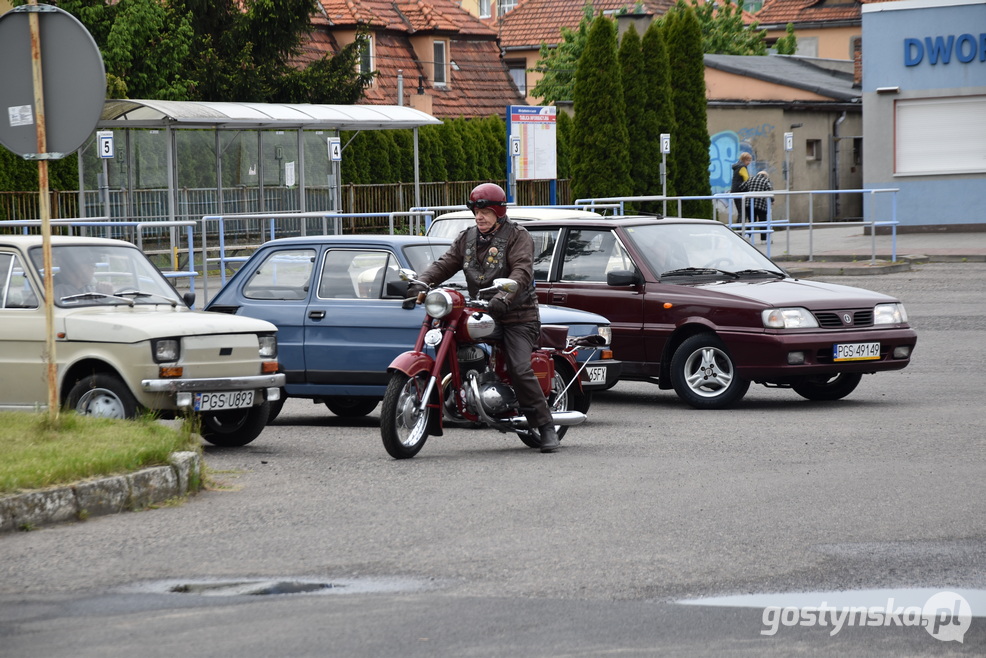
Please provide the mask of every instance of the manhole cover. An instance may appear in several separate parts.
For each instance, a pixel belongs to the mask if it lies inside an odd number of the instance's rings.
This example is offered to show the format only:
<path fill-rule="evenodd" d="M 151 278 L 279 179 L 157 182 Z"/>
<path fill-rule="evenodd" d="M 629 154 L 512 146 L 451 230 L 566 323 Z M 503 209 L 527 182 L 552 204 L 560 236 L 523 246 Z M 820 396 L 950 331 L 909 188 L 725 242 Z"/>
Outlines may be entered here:
<path fill-rule="evenodd" d="M 249 581 L 237 580 L 239 581 L 228 581 L 185 583 L 177 584 L 170 588 L 171 593 L 192 594 L 207 596 L 277 595 L 320 592 L 342 586 L 331 583 L 298 581 L 294 580 L 271 580 Z"/>

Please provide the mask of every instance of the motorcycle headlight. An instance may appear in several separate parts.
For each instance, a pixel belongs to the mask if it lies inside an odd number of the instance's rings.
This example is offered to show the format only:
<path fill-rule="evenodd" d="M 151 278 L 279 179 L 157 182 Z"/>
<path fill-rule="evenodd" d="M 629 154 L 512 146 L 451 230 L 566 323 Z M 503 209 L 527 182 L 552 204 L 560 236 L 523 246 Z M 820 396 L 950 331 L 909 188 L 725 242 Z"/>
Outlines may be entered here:
<path fill-rule="evenodd" d="M 903 305 L 899 303 L 889 303 L 887 304 L 879 304 L 874 307 L 874 325 L 895 324 L 907 323 L 907 315 Z"/>
<path fill-rule="evenodd" d="M 425 299 L 424 305 L 426 313 L 433 318 L 442 318 L 449 314 L 453 308 L 453 301 L 451 296 L 444 290 L 438 289 L 428 293 Z"/>
<path fill-rule="evenodd" d="M 813 315 L 807 309 L 796 307 L 788 308 L 767 309 L 762 312 L 762 320 L 765 327 L 777 329 L 810 328 L 817 328 L 818 324 Z"/>

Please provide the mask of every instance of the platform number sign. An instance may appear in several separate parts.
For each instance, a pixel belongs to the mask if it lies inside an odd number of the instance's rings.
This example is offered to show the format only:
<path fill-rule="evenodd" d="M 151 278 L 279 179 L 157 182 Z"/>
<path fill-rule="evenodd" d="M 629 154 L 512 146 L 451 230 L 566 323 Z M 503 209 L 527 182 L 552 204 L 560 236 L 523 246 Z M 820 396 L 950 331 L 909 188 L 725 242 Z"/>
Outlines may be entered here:
<path fill-rule="evenodd" d="M 793 132 L 784 132 L 784 147 L 785 151 L 793 151 Z"/>
<path fill-rule="evenodd" d="M 114 146 L 114 139 L 112 131 L 98 131 L 97 134 L 99 158 L 113 158 L 115 153 Z"/>
<path fill-rule="evenodd" d="M 661 153 L 666 154 L 670 154 L 671 135 L 663 132 L 660 136 Z"/>
<path fill-rule="evenodd" d="M 341 138 L 335 137 L 330 137 L 328 140 L 329 159 L 334 162 L 340 162 L 342 158 Z"/>

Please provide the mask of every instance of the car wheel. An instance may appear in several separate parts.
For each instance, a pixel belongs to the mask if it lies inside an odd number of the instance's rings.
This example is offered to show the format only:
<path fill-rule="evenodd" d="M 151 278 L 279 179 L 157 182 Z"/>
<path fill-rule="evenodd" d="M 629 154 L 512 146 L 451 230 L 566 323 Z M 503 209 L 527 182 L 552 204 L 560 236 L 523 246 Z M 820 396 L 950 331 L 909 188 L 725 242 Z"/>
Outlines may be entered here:
<path fill-rule="evenodd" d="M 670 373 L 673 387 L 679 397 L 693 407 L 699 409 L 723 409 L 735 404 L 745 395 L 750 385 L 749 381 L 738 376 L 733 362 L 724 344 L 715 334 L 703 333 L 688 337 L 677 349 L 672 357 Z"/>
<path fill-rule="evenodd" d="M 224 447 L 238 447 L 246 445 L 253 441 L 263 430 L 267 426 L 270 410 L 270 403 L 265 401 L 263 404 L 254 406 L 248 408 L 217 412 L 201 412 L 201 418 L 202 422 L 201 435 L 208 442 L 214 445 Z"/>
<path fill-rule="evenodd" d="M 862 373 L 839 373 L 832 376 L 824 376 L 810 377 L 793 384 L 792 387 L 796 393 L 809 400 L 818 401 L 829 401 L 841 399 L 853 392 L 861 380 Z"/>
<path fill-rule="evenodd" d="M 346 396 L 336 396 L 326 398 L 322 401 L 331 412 L 337 416 L 349 418 L 360 417 L 366 416 L 376 408 L 380 400 L 379 398 L 352 397 Z"/>
<path fill-rule="evenodd" d="M 117 376 L 105 374 L 93 374 L 78 381 L 71 389 L 66 400 L 66 407 L 81 415 L 89 415 L 99 417 L 119 419 L 130 419 L 136 416 L 139 405 L 127 386 Z"/>

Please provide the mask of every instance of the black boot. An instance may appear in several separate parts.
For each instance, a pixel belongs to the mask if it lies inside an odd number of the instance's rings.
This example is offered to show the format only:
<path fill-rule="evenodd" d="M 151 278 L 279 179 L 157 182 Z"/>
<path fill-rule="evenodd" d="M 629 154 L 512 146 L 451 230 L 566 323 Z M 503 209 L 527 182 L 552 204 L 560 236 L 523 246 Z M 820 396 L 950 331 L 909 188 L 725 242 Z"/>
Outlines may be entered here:
<path fill-rule="evenodd" d="M 539 428 L 540 438 L 541 438 L 540 451 L 543 453 L 548 453 L 553 452 L 559 448 L 560 442 L 556 431 L 554 425 L 549 423 L 544 425 Z"/>

